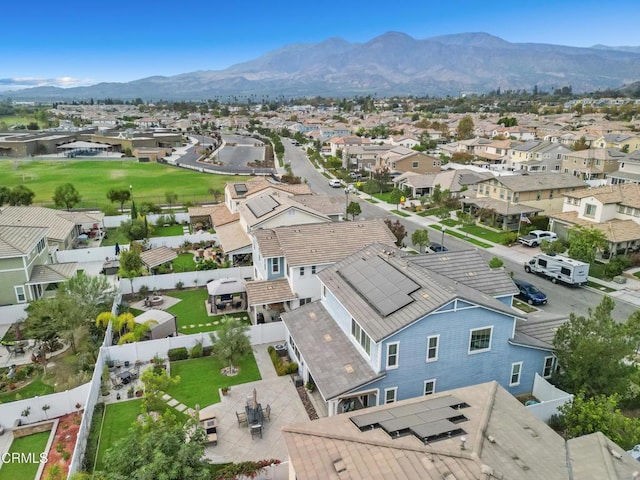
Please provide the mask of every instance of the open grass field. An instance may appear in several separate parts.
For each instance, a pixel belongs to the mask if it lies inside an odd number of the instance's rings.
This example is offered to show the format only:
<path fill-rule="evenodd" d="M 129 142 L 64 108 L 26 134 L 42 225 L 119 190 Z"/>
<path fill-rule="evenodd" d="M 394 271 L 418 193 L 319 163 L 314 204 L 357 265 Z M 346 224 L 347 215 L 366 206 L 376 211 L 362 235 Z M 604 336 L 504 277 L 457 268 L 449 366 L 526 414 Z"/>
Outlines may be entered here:
<path fill-rule="evenodd" d="M 51 432 L 47 431 L 45 432 L 37 433 L 14 439 L 9 450 L 6 463 L 2 463 L 0 470 L 0 480 L 34 479 L 39 467 L 39 455 L 44 452 L 47 443 Z M 34 461 L 29 462 L 25 461 L 17 462 L 19 461 L 11 462 L 11 453 L 32 454 L 29 458 Z"/>
<path fill-rule="evenodd" d="M 253 353 L 240 359 L 235 366 L 240 369 L 238 375 L 231 377 L 221 375 L 221 369 L 228 366 L 214 357 L 207 357 L 171 362 L 171 377 L 180 376 L 180 383 L 172 386 L 165 392 L 188 407 L 195 408 L 196 404 L 203 407 L 220 402 L 220 398 L 218 389 L 225 386 L 230 386 L 260 380 L 261 376 Z"/>
<path fill-rule="evenodd" d="M 45 127 L 43 125 L 36 121 L 35 117 L 12 115 L 10 116 L 0 116 L 0 121 L 5 123 L 9 126 L 21 124 L 26 126 L 32 122 L 37 122 L 41 128 Z M 33 131 L 23 130 L 27 132 L 31 132 Z"/>
<path fill-rule="evenodd" d="M 35 192 L 34 204 L 52 205 L 52 197 L 56 187 L 65 183 L 72 183 L 82 196 L 82 203 L 76 207 L 94 208 L 109 204 L 106 195 L 110 188 L 125 189 L 133 186 L 133 196 L 137 203 L 147 201 L 155 203 L 165 203 L 165 193 L 171 191 L 177 194 L 179 203 L 187 202 L 212 201 L 212 197 L 208 193 L 209 187 L 222 190 L 228 181 L 244 181 L 251 177 L 206 174 L 162 164 L 150 163 L 141 163 L 130 160 L 57 160 L 47 161 L 26 159 L 18 160 L 0 160 L 0 176 L 3 180 L 3 185 L 10 187 L 23 184 Z"/>
<path fill-rule="evenodd" d="M 142 400 L 137 399 L 108 404 L 106 407 L 104 419 L 102 426 L 96 466 L 96 470 L 100 470 L 104 468 L 103 462 L 105 452 L 119 439 L 125 436 L 131 425 L 142 411 Z"/>

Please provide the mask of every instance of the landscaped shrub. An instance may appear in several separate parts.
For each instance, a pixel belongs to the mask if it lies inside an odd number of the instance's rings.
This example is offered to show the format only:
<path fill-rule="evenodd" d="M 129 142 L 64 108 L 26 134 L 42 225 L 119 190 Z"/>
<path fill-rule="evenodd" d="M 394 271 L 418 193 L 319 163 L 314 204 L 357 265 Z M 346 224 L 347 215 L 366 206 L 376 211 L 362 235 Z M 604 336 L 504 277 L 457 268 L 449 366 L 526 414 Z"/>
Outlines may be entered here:
<path fill-rule="evenodd" d="M 278 354 L 273 346 L 269 346 L 267 350 L 270 356 L 275 369 L 278 376 L 283 376 L 289 374 L 293 374 L 298 372 L 298 364 L 294 362 L 283 363 L 282 358 Z"/>
<path fill-rule="evenodd" d="M 174 348 L 169 350 L 168 353 L 168 357 L 170 361 L 175 361 L 187 359 L 190 356 L 186 347 L 177 347 L 179 348 Z"/>
<path fill-rule="evenodd" d="M 97 403 L 94 408 L 90 429 L 83 461 L 83 470 L 89 473 L 93 472 L 94 465 L 98 447 L 105 405 L 104 403 Z"/>
<path fill-rule="evenodd" d="M 182 281 L 178 281 L 175 285 L 175 288 L 178 290 L 182 290 L 184 287 L 184 283 Z"/>
<path fill-rule="evenodd" d="M 501 242 L 504 245 L 510 245 L 516 242 L 518 236 L 517 233 L 513 232 L 507 232 L 502 235 Z"/>
<path fill-rule="evenodd" d="M 204 347 L 203 348 L 203 356 L 207 357 L 212 355 L 213 347 L 214 346 L 206 346 Z"/>
<path fill-rule="evenodd" d="M 603 272 L 606 278 L 612 278 L 618 275 L 621 275 L 624 270 L 632 265 L 631 259 L 629 257 L 622 255 L 615 255 L 604 267 Z"/>
<path fill-rule="evenodd" d="M 197 342 L 192 348 L 190 352 L 190 358 L 199 358 L 203 356 L 203 347 L 201 342 Z"/>
<path fill-rule="evenodd" d="M 504 264 L 504 263 L 501 259 L 497 257 L 493 257 L 488 263 L 490 268 L 494 269 L 502 267 Z"/>

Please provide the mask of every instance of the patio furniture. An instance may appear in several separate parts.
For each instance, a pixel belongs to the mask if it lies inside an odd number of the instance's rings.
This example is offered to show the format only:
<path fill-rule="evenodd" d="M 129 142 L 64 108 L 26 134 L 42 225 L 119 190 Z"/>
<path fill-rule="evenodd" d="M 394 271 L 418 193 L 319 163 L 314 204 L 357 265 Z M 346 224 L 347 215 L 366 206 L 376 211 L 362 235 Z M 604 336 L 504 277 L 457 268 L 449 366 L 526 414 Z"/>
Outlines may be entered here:
<path fill-rule="evenodd" d="M 235 412 L 236 414 L 237 419 L 238 423 L 239 426 L 246 425 L 248 425 L 247 417 L 245 412 Z"/>
<path fill-rule="evenodd" d="M 118 390 L 122 388 L 123 386 L 123 384 L 118 382 L 116 378 L 112 377 L 110 377 L 112 385 L 115 390 Z"/>
<path fill-rule="evenodd" d="M 123 384 L 125 384 L 125 385 L 130 383 L 134 380 L 132 375 L 130 371 L 126 370 L 119 373 L 118 376 Z"/>
<path fill-rule="evenodd" d="M 212 417 L 205 418 L 201 420 L 207 437 L 207 441 L 217 447 L 217 420 L 215 415 L 210 416 Z"/>
<path fill-rule="evenodd" d="M 258 403 L 256 409 L 249 405 L 245 406 L 246 416 L 247 416 L 247 420 L 250 426 L 258 425 L 262 424 L 264 419 L 263 412 L 261 405 Z"/>
<path fill-rule="evenodd" d="M 225 309 L 227 304 L 225 303 L 219 303 L 217 304 L 216 305 L 216 309 L 220 311 Z"/>
<path fill-rule="evenodd" d="M 257 424 L 255 425 L 251 425 L 251 429 L 250 427 L 251 433 L 252 438 L 253 440 L 256 436 L 260 436 L 258 437 L 262 438 L 262 426 L 261 424 Z"/>

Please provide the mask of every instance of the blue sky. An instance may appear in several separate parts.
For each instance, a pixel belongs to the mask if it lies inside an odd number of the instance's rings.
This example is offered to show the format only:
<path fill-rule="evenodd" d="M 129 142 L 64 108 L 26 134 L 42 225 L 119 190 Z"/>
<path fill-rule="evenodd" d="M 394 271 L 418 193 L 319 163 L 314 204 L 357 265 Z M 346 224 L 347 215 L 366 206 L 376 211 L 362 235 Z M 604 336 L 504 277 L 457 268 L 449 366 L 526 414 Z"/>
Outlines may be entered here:
<path fill-rule="evenodd" d="M 371 0 L 365 3 L 329 0 L 322 2 L 191 0 L 169 2 L 165 0 L 55 1 L 33 0 L 25 3 L 12 1 L 3 6 L 0 48 L 0 91 L 38 85 L 75 86 L 110 81 L 124 82 L 155 75 L 168 76 L 200 70 L 217 70 L 255 58 L 287 44 L 317 42 L 337 36 L 352 42 L 363 42 L 389 31 L 399 31 L 420 39 L 446 34 L 470 32 L 487 32 L 511 42 L 548 43 L 584 47 L 596 44 L 640 46 L 640 30 L 636 26 L 640 11 L 638 0 L 582 1 L 549 0 L 498 2 L 460 0 L 407 0 L 403 2 L 386 2 Z"/>

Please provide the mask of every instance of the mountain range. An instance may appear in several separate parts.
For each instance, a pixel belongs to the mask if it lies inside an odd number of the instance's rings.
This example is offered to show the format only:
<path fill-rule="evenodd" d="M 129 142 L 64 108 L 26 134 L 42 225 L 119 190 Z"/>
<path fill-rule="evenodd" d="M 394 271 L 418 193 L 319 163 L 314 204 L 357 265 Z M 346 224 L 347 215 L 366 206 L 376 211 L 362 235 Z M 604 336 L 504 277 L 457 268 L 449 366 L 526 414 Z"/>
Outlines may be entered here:
<path fill-rule="evenodd" d="M 389 32 L 362 43 L 352 43 L 340 38 L 330 38 L 319 43 L 291 44 L 250 61 L 237 64 L 223 70 L 200 71 L 171 76 L 154 76 L 124 83 L 101 83 L 91 86 L 70 88 L 38 87 L 0 94 L 13 99 L 57 101 L 76 99 L 103 98 L 158 100 L 197 100 L 235 97 L 239 99 L 255 98 L 258 102 L 270 98 L 316 96 L 394 95 L 439 96 L 466 93 L 484 93 L 494 90 L 532 90 L 536 85 L 541 92 L 570 85 L 574 93 L 618 88 L 640 80 L 640 47 L 614 47 L 598 45 L 588 48 L 532 43 L 512 43 L 486 33 L 468 33 L 440 36 L 419 40 L 399 32 Z"/>

